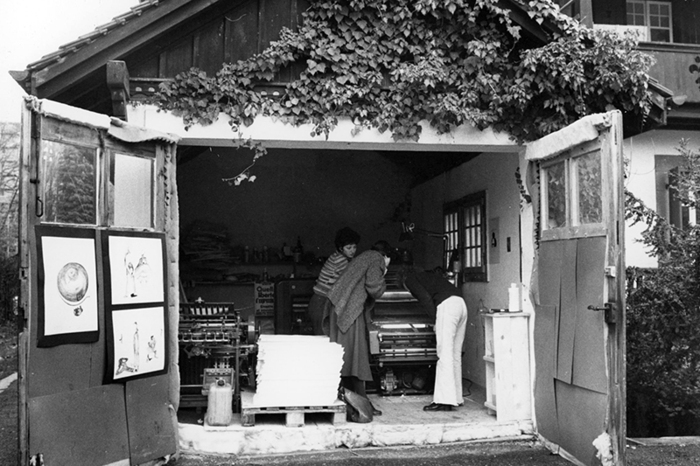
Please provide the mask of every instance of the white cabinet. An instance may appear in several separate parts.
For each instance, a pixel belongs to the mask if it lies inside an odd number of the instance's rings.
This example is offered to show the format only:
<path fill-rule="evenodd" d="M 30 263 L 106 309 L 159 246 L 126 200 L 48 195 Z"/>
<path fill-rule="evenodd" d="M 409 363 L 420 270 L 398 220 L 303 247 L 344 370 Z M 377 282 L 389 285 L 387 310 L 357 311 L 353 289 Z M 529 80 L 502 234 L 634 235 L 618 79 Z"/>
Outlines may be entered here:
<path fill-rule="evenodd" d="M 491 412 L 495 412 L 499 422 L 517 420 L 530 420 L 532 415 L 531 400 L 529 338 L 529 331 L 528 327 L 529 315 L 521 312 L 516 313 L 500 312 L 481 314 L 484 321 L 485 341 L 485 352 L 486 398 L 485 405 Z"/>

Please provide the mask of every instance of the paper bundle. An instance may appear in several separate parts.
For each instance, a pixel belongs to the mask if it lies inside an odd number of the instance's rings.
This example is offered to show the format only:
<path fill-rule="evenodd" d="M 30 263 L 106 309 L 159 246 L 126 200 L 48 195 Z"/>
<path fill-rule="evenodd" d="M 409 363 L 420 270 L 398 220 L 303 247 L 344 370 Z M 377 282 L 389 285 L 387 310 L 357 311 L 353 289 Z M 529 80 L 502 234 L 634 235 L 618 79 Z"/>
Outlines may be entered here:
<path fill-rule="evenodd" d="M 337 395 L 343 361 L 343 347 L 336 343 L 331 343 L 327 336 L 281 335 L 266 335 L 260 335 L 258 342 L 258 359 L 256 369 L 256 391 L 252 403 L 256 406 L 275 407 L 332 405 L 337 399 Z"/>

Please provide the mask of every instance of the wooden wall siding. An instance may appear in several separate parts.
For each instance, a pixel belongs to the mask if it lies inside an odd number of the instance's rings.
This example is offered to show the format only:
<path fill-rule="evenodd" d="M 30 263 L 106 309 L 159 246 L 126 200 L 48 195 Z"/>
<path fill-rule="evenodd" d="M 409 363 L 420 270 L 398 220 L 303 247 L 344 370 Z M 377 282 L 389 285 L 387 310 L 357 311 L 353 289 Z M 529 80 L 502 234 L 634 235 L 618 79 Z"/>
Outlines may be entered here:
<path fill-rule="evenodd" d="M 246 3 L 239 8 L 230 12 L 224 16 L 226 27 L 224 42 L 224 60 L 227 62 L 235 62 L 249 57 L 253 51 L 258 52 L 258 2 L 254 1 Z"/>
<path fill-rule="evenodd" d="M 221 67 L 223 63 L 245 59 L 263 50 L 273 41 L 278 39 L 280 30 L 285 26 L 294 29 L 301 23 L 301 14 L 308 6 L 308 0 L 251 0 L 244 2 L 238 2 L 235 6 L 210 12 L 205 16 L 195 18 L 186 26 L 168 34 L 147 48 L 134 53 L 125 59 L 131 76 L 146 78 L 170 78 L 193 67 L 199 68 L 211 75 L 215 74 Z M 281 78 L 285 82 L 290 79 L 292 72 L 285 72 Z"/>
<path fill-rule="evenodd" d="M 691 73 L 688 68 L 695 63 L 696 57 L 700 56 L 700 47 L 694 49 L 686 48 L 674 50 L 669 50 L 657 51 L 653 47 L 643 50 L 652 54 L 657 61 L 652 67 L 649 74 L 656 79 L 666 87 L 670 89 L 677 95 L 687 95 L 689 103 L 700 103 L 700 88 L 695 81 L 698 77 L 698 73 Z"/>
<path fill-rule="evenodd" d="M 221 20 L 217 23 L 212 23 L 210 27 L 201 30 L 193 38 L 193 58 L 194 66 L 204 70 L 209 74 L 214 74 L 221 66 L 224 56 L 224 44 L 223 40 L 225 28 L 224 20 Z"/>
<path fill-rule="evenodd" d="M 676 0 L 672 2 L 673 26 L 674 43 L 696 44 L 700 44 L 700 0 Z"/>
<path fill-rule="evenodd" d="M 593 14 L 593 22 L 596 24 L 626 24 L 626 0 L 592 0 Z"/>
<path fill-rule="evenodd" d="M 175 44 L 166 52 L 162 53 L 159 59 L 159 73 L 158 77 L 173 77 L 178 73 L 194 66 L 193 57 L 193 37 L 191 36 L 184 40 Z"/>

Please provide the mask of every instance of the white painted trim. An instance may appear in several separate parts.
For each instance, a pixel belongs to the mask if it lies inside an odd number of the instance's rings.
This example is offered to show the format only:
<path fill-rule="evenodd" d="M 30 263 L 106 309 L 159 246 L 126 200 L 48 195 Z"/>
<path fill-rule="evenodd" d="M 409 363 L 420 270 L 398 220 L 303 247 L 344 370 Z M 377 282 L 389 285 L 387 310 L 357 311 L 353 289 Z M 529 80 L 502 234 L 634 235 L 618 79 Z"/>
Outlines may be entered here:
<path fill-rule="evenodd" d="M 32 96 L 25 96 L 25 104 L 42 115 L 51 116 L 64 120 L 80 123 L 97 128 L 109 129 L 111 120 L 109 116 L 89 111 L 57 102 L 45 99 L 37 99 Z"/>
<path fill-rule="evenodd" d="M 104 465 L 105 466 L 131 466 L 131 464 L 130 459 L 126 458 L 128 459 L 119 460 L 115 462 Z M 157 464 L 161 464 L 163 463 L 159 463 Z"/>
<path fill-rule="evenodd" d="M 17 380 L 18 376 L 17 371 L 1 380 L 0 381 L 0 393 L 1 393 L 5 390 L 16 380 Z"/>
<path fill-rule="evenodd" d="M 352 132 L 355 126 L 349 118 L 338 118 L 338 123 L 327 139 L 324 135 L 312 136 L 313 124 L 306 124 L 295 126 L 279 119 L 266 116 L 258 116 L 250 127 L 239 127 L 239 132 L 234 132 L 229 123 L 231 118 L 222 114 L 216 121 L 209 125 L 195 125 L 186 130 L 181 117 L 175 116 L 170 112 L 160 111 L 153 105 L 129 105 L 127 109 L 129 122 L 151 129 L 178 135 L 181 139 L 179 144 L 187 146 L 232 146 L 239 137 L 259 141 L 269 148 L 299 148 L 373 150 L 478 152 L 492 152 L 509 153 L 522 151 L 523 146 L 517 144 L 505 133 L 498 133 L 489 128 L 482 131 L 474 127 L 464 125 L 447 134 L 440 134 L 425 121 L 421 122 L 422 132 L 418 142 L 395 142 L 388 130 L 382 133 L 372 128 L 365 128 L 354 136 Z"/>
<path fill-rule="evenodd" d="M 600 133 L 599 129 L 607 128 L 611 126 L 612 122 L 612 114 L 620 111 L 616 111 L 600 114 L 595 114 L 589 115 L 555 132 L 541 138 L 526 145 L 525 159 L 529 161 L 534 160 L 541 160 L 553 157 L 573 147 L 596 139 Z"/>
<path fill-rule="evenodd" d="M 38 99 L 33 96 L 24 96 L 25 105 L 33 111 L 41 115 L 98 129 L 110 130 L 111 136 L 126 142 L 139 142 L 156 140 L 169 143 L 177 143 L 178 138 L 166 131 L 160 132 L 154 131 L 102 114 L 93 112 L 46 99 Z"/>

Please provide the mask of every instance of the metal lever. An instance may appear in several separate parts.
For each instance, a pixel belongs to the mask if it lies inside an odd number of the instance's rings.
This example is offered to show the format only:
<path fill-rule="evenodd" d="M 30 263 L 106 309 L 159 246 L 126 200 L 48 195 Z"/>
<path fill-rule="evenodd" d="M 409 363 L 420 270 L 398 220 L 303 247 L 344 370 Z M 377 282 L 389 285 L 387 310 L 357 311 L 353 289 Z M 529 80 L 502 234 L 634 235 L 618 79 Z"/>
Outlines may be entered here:
<path fill-rule="evenodd" d="M 596 311 L 605 311 L 605 319 L 606 323 L 617 323 L 617 307 L 616 303 L 606 302 L 603 307 L 598 307 L 594 305 L 590 305 L 586 308 L 589 310 Z"/>

